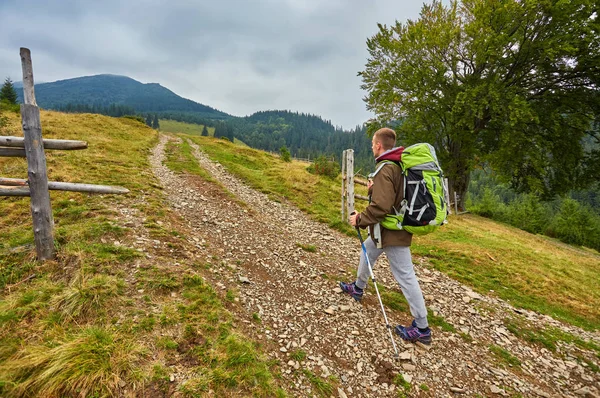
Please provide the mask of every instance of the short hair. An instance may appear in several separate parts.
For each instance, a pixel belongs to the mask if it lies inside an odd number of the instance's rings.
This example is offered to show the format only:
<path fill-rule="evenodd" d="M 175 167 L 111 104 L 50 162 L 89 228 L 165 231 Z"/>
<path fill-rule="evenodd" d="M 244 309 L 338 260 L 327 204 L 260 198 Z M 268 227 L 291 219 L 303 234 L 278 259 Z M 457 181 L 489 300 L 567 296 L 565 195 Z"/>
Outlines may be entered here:
<path fill-rule="evenodd" d="M 388 150 L 394 148 L 396 144 L 396 135 L 395 131 L 389 128 L 381 128 L 374 133 L 373 139 L 381 143 L 383 149 Z"/>

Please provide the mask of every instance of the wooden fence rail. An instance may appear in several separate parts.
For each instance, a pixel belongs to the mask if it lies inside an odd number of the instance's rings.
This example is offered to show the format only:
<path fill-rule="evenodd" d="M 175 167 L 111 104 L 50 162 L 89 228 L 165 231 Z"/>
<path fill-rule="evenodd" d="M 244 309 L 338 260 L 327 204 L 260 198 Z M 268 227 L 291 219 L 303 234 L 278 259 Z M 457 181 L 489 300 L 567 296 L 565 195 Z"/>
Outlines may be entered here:
<path fill-rule="evenodd" d="M 87 149 L 88 145 L 86 141 L 69 140 L 43 139 L 43 149 L 68 150 L 76 150 Z M 25 137 L 0 136 L 0 146 L 9 147 L 25 148 Z"/>
<path fill-rule="evenodd" d="M 48 189 L 52 190 L 80 192 L 104 194 L 124 194 L 129 192 L 129 190 L 125 188 L 112 186 L 89 184 L 78 183 L 58 182 L 48 181 Z M 9 193 L 5 196 L 30 196 L 26 193 L 29 191 L 28 186 L 28 181 L 24 179 L 6 178 L 0 177 L 0 196 L 2 193 L 2 188 L 9 187 L 27 187 L 27 190 L 23 190 L 17 191 L 23 194 L 12 195 Z"/>
<path fill-rule="evenodd" d="M 50 200 L 49 190 L 62 190 L 80 192 L 108 194 L 122 194 L 130 192 L 126 188 L 99 185 L 58 182 L 48 181 L 46 161 L 44 149 L 75 150 L 87 148 L 87 143 L 82 141 L 68 140 L 46 140 L 42 138 L 42 133 L 39 109 L 36 104 L 31 56 L 30 50 L 22 47 L 20 51 L 23 75 L 24 104 L 21 105 L 21 114 L 23 133 L 24 137 L 0 136 L 0 156 L 17 157 L 27 157 L 28 179 L 0 178 L 0 196 L 30 196 L 30 201 L 36 251 L 38 260 L 46 260 L 55 258 L 53 232 L 54 224 Z"/>

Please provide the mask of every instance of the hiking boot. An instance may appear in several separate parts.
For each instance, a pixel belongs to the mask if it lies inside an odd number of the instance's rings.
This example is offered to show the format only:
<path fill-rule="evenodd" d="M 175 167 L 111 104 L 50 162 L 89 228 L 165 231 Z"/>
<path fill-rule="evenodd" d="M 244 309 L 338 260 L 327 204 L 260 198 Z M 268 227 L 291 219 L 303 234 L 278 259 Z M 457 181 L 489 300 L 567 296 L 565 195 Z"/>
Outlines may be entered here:
<path fill-rule="evenodd" d="M 354 298 L 355 300 L 359 302 L 362 298 L 364 291 L 356 286 L 355 282 L 350 283 L 340 282 L 339 285 L 343 292 L 344 292 L 348 294 Z"/>
<path fill-rule="evenodd" d="M 428 327 L 422 331 L 416 326 L 416 321 L 412 320 L 411 326 L 406 327 L 399 325 L 395 327 L 395 331 L 403 340 L 413 342 L 419 342 L 426 345 L 430 345 L 432 341 L 430 328 Z"/>

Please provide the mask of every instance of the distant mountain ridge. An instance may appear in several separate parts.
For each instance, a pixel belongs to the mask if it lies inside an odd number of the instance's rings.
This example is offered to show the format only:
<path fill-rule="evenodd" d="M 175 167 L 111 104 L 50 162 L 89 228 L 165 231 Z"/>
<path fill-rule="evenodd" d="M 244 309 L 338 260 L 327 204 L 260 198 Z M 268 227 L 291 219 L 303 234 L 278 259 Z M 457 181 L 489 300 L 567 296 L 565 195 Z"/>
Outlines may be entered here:
<path fill-rule="evenodd" d="M 157 83 L 142 83 L 126 76 L 106 74 L 99 75 L 80 77 L 48 83 L 40 83 L 35 85 L 36 101 L 39 106 L 46 109 L 60 110 L 68 105 L 76 104 L 107 107 L 112 104 L 132 107 L 137 113 L 179 113 L 194 114 L 200 117 L 216 119 L 226 119 L 232 116 L 211 107 L 183 98 Z M 20 102 L 24 101 L 22 90 L 17 90 Z"/>

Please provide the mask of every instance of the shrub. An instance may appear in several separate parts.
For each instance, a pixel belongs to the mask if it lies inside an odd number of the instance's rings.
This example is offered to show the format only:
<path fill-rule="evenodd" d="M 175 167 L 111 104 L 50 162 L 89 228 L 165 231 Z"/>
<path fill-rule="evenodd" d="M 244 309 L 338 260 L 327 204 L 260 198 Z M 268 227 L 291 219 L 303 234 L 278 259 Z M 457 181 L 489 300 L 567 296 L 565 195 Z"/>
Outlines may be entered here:
<path fill-rule="evenodd" d="M 336 178 L 340 172 L 340 167 L 338 163 L 333 160 L 328 160 L 325 156 L 321 155 L 315 159 L 315 162 L 308 167 L 307 170 L 310 174 L 323 175 L 332 179 Z"/>
<path fill-rule="evenodd" d="M 561 204 L 558 212 L 552 221 L 548 230 L 548 235 L 556 237 L 564 242 L 579 245 L 583 245 L 598 249 L 600 249 L 600 218 L 586 207 L 583 206 L 573 199 L 564 199 Z"/>
<path fill-rule="evenodd" d="M 289 151 L 287 147 L 286 146 L 282 146 L 280 149 L 281 159 L 285 162 L 291 162 L 291 156 Z"/>
<path fill-rule="evenodd" d="M 479 201 L 471 210 L 475 213 L 488 218 L 498 218 L 504 214 L 505 206 L 502 202 L 499 196 L 490 188 L 486 187 Z"/>
<path fill-rule="evenodd" d="M 520 196 L 510 203 L 506 208 L 505 218 L 508 223 L 516 227 L 531 233 L 544 233 L 552 218 L 550 207 L 544 203 L 535 195 L 530 194 Z"/>
<path fill-rule="evenodd" d="M 145 125 L 146 123 L 145 119 L 142 116 L 138 115 L 125 115 L 121 117 L 124 118 L 134 120 L 140 122 L 140 123 Z"/>

